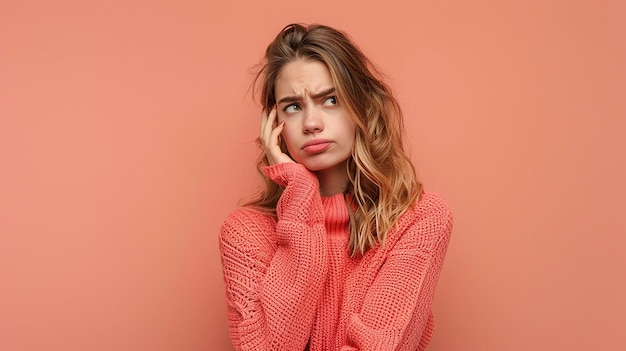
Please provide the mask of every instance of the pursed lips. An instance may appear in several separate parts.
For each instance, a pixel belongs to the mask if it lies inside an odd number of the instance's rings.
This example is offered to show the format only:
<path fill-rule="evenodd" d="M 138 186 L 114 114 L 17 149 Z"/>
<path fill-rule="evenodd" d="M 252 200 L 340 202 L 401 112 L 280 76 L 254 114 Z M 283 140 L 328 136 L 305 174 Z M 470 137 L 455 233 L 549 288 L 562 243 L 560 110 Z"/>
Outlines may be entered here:
<path fill-rule="evenodd" d="M 324 151 L 329 147 L 330 147 L 333 142 L 331 140 L 325 139 L 313 139 L 308 141 L 303 145 L 301 149 L 308 153 L 313 153 L 311 154 L 319 153 Z"/>

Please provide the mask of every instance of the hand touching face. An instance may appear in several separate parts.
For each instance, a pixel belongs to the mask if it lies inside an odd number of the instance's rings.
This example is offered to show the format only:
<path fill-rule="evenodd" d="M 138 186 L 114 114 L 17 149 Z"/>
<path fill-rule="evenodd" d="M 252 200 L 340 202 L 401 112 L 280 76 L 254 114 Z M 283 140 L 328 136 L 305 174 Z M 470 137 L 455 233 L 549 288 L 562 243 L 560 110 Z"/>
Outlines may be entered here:
<path fill-rule="evenodd" d="M 270 165 L 274 165 L 274 164 L 294 162 L 291 158 L 282 151 L 280 147 L 279 140 L 280 134 L 283 130 L 284 126 L 284 121 L 276 126 L 276 108 L 274 106 L 268 114 L 267 111 L 263 111 L 261 122 L 260 139 L 263 148 L 267 156 Z"/>
<path fill-rule="evenodd" d="M 355 126 L 347 110 L 338 97 L 336 89 L 328 68 L 322 62 L 307 60 L 296 60 L 285 65 L 282 69 L 275 84 L 275 95 L 277 104 L 268 117 L 268 121 L 275 110 L 280 124 L 273 130 L 277 132 L 276 139 L 281 134 L 289 152 L 294 161 L 302 164 L 311 171 L 320 172 L 338 169 L 345 174 L 345 162 L 350 157 L 355 138 Z M 277 155 L 277 159 L 285 160 Z"/>

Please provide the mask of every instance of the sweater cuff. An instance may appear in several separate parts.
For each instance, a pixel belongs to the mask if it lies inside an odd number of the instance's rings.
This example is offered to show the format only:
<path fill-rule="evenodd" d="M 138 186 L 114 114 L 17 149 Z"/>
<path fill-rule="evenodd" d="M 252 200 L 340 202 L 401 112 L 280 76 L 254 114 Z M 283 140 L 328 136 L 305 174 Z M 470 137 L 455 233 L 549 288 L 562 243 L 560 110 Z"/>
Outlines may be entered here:
<path fill-rule="evenodd" d="M 285 187 L 280 199 L 277 204 L 276 209 L 279 220 L 287 220 L 308 223 L 316 223 L 323 222 L 323 209 L 321 203 L 321 197 L 319 191 L 319 181 L 315 175 L 301 164 L 295 163 L 283 163 L 262 168 L 263 172 L 276 183 Z"/>
<path fill-rule="evenodd" d="M 280 164 L 266 166 L 261 168 L 262 172 L 269 178 L 278 184 L 284 186 L 295 181 L 305 183 L 310 183 L 311 180 L 317 185 L 317 177 L 310 171 L 304 167 L 304 165 L 297 163 L 282 163 Z"/>
<path fill-rule="evenodd" d="M 355 345 L 357 349 L 362 349 L 366 348 L 369 350 L 393 350 L 399 344 L 399 337 L 394 330 L 375 330 L 365 325 L 365 323 L 359 318 L 358 314 L 353 314 L 349 319 L 347 330 L 350 339 Z"/>

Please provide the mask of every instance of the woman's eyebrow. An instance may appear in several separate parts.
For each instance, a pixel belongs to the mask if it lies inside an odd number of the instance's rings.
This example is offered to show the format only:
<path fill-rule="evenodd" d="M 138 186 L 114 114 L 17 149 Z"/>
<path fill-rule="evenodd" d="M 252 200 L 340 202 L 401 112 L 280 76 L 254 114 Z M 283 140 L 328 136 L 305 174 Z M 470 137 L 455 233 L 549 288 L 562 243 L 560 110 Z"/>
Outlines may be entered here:
<path fill-rule="evenodd" d="M 311 95 L 311 98 L 316 99 L 327 95 L 332 93 L 336 91 L 335 87 L 331 87 L 331 88 L 326 89 L 319 92 Z M 302 96 L 298 95 L 294 95 L 296 96 L 287 96 L 283 98 L 278 101 L 278 104 L 282 103 L 293 102 L 302 100 Z"/>

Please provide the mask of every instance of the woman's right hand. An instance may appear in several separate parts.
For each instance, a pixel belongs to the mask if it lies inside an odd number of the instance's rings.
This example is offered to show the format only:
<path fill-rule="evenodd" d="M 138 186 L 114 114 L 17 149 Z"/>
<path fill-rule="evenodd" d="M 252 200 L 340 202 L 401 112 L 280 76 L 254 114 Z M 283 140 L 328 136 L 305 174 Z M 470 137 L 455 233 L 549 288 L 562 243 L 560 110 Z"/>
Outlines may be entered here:
<path fill-rule="evenodd" d="M 280 145 L 280 141 L 279 139 L 284 127 L 284 121 L 277 125 L 277 109 L 275 105 L 268 114 L 266 110 L 264 110 L 261 118 L 260 139 L 261 145 L 268 159 L 270 165 L 273 165 L 283 163 L 296 163 L 290 157 L 281 150 Z"/>

